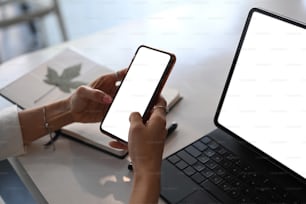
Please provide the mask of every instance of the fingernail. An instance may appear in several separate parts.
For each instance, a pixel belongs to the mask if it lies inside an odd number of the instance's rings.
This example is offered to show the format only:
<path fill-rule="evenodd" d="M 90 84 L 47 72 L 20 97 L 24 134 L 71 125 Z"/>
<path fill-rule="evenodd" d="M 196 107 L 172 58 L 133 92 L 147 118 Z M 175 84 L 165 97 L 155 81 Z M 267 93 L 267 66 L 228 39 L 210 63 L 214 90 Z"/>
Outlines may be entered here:
<path fill-rule="evenodd" d="M 103 102 L 107 103 L 111 103 L 112 101 L 112 97 L 108 95 L 104 95 L 103 100 L 102 98 Z"/>

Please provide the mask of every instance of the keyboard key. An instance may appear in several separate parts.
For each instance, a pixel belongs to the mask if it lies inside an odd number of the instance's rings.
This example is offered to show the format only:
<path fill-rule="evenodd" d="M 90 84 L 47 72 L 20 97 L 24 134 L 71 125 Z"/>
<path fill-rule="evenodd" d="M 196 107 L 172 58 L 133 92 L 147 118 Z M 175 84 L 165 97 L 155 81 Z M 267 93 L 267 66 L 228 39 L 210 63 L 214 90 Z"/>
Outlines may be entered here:
<path fill-rule="evenodd" d="M 242 163 L 241 166 L 241 170 L 246 172 L 251 171 L 253 171 L 251 167 L 252 166 L 250 166 L 246 164 Z"/>
<path fill-rule="evenodd" d="M 211 176 L 215 175 L 213 171 L 208 168 L 205 168 L 205 169 L 201 171 L 201 174 L 205 176 L 207 178 L 211 177 Z"/>
<path fill-rule="evenodd" d="M 286 199 L 281 197 L 282 193 L 282 191 L 280 191 L 270 179 L 265 178 L 262 184 L 262 187 L 266 189 L 261 189 L 262 191 L 266 191 L 264 192 L 267 199 L 273 201 L 275 203 L 281 203 L 278 201 L 285 201 Z"/>
<path fill-rule="evenodd" d="M 236 178 L 232 175 L 227 173 L 223 176 L 224 180 L 225 180 L 229 183 L 232 183 L 234 180 Z"/>
<path fill-rule="evenodd" d="M 235 178 L 232 182 L 232 185 L 238 188 L 240 188 L 242 186 L 242 182 L 240 180 L 236 179 Z"/>
<path fill-rule="evenodd" d="M 199 184 L 203 182 L 206 178 L 204 176 L 197 172 L 198 173 L 196 173 L 191 177 L 195 182 Z"/>
<path fill-rule="evenodd" d="M 263 185 L 265 178 L 263 175 L 258 174 L 254 177 L 253 178 L 253 182 L 255 186 L 261 187 Z"/>
<path fill-rule="evenodd" d="M 236 176 L 240 177 L 238 178 L 242 180 L 245 182 L 247 181 L 249 177 L 248 176 L 248 172 L 241 172 Z"/>
<path fill-rule="evenodd" d="M 222 156 L 218 155 L 220 154 L 216 154 L 211 157 L 211 158 L 218 163 L 222 161 L 223 160 Z"/>
<path fill-rule="evenodd" d="M 224 159 L 218 163 L 221 164 L 225 169 L 229 169 L 232 165 L 232 162 L 229 161 L 225 159 Z"/>
<path fill-rule="evenodd" d="M 254 172 L 247 174 L 247 178 L 245 179 L 249 182 L 247 183 L 253 186 L 258 182 L 256 182 L 257 176 L 258 175 Z"/>
<path fill-rule="evenodd" d="M 218 167 L 213 170 L 216 172 L 217 176 L 218 175 L 223 177 L 226 173 L 225 169 L 221 168 L 223 167 L 218 166 Z"/>
<path fill-rule="evenodd" d="M 207 144 L 210 148 L 214 150 L 215 149 L 219 147 L 219 144 L 213 141 L 212 141 Z"/>
<path fill-rule="evenodd" d="M 242 195 L 239 200 L 239 203 L 243 204 L 247 204 L 256 203 L 254 202 L 249 198 L 244 195 Z"/>
<path fill-rule="evenodd" d="M 205 153 L 208 157 L 212 157 L 215 153 L 213 150 L 209 149 L 208 149 L 204 151 L 204 155 Z"/>
<path fill-rule="evenodd" d="M 200 162 L 204 164 L 210 160 L 209 156 L 208 158 L 204 153 L 204 155 L 202 154 L 201 156 L 197 158 Z"/>
<path fill-rule="evenodd" d="M 231 190 L 231 187 L 229 183 L 225 182 L 221 184 L 221 189 L 222 187 L 223 191 L 228 192 Z"/>
<path fill-rule="evenodd" d="M 208 144 L 211 140 L 208 136 L 204 136 L 206 137 L 201 138 L 201 142 L 205 143 L 203 144 Z"/>
<path fill-rule="evenodd" d="M 235 190 L 230 190 L 229 193 L 232 198 L 235 199 L 239 198 L 241 194 L 240 193 L 239 191 L 234 189 Z"/>
<path fill-rule="evenodd" d="M 272 200 L 281 200 L 285 201 L 286 199 L 282 197 L 283 192 L 284 193 L 288 195 L 287 192 L 284 191 L 274 185 L 269 179 L 265 179 L 265 180 L 263 183 L 265 184 L 261 186 L 263 187 L 255 188 L 256 192 L 260 192 L 266 194 L 264 195 L 267 199 Z"/>
<path fill-rule="evenodd" d="M 282 190 L 277 191 L 280 192 L 280 196 L 283 201 L 292 201 L 292 199 L 289 194 L 289 193 L 286 192 Z M 290 202 L 293 203 L 295 202 Z"/>
<path fill-rule="evenodd" d="M 231 153 L 230 153 L 226 155 L 226 158 L 230 161 L 234 162 L 239 159 L 237 156 Z"/>
<path fill-rule="evenodd" d="M 242 193 L 248 196 L 250 196 L 251 192 L 252 192 L 250 188 L 249 187 L 245 187 L 243 188 L 242 189 Z"/>
<path fill-rule="evenodd" d="M 193 168 L 197 170 L 199 172 L 206 168 L 207 167 L 203 166 L 205 165 L 200 162 L 197 162 L 197 163 L 193 165 Z"/>
<path fill-rule="evenodd" d="M 236 175 L 241 172 L 240 168 L 238 166 L 234 165 L 233 164 L 229 170 L 232 174 Z"/>
<path fill-rule="evenodd" d="M 188 176 L 190 176 L 196 173 L 196 171 L 193 167 L 189 166 L 188 167 L 184 169 L 184 173 Z"/>
<path fill-rule="evenodd" d="M 192 146 L 187 146 L 189 147 L 185 148 L 186 151 L 194 157 L 197 157 L 201 155 L 201 152 L 199 150 Z"/>
<path fill-rule="evenodd" d="M 211 160 L 209 161 L 205 164 L 205 165 L 209 167 L 210 169 L 214 169 L 219 165 L 216 163 L 212 160 Z"/>
<path fill-rule="evenodd" d="M 270 179 L 266 178 L 263 180 L 263 186 L 272 188 L 274 185 L 271 181 Z"/>
<path fill-rule="evenodd" d="M 210 179 L 213 183 L 218 184 L 222 182 L 223 180 L 220 176 L 214 175 L 210 177 Z"/>
<path fill-rule="evenodd" d="M 252 199 L 253 200 L 252 198 L 256 197 L 255 196 L 255 191 L 251 188 L 247 186 L 243 186 L 243 188 L 241 188 L 241 191 L 243 195 L 247 197 Z"/>
<path fill-rule="evenodd" d="M 220 155 L 224 155 L 229 152 L 225 149 L 221 147 L 219 147 L 217 151 Z"/>
<path fill-rule="evenodd" d="M 178 163 L 176 162 L 180 161 L 180 158 L 175 155 L 173 155 L 169 157 L 168 160 L 173 164 Z"/>
<path fill-rule="evenodd" d="M 253 198 L 256 204 L 257 203 L 264 203 L 265 201 L 265 199 L 259 195 L 255 195 L 255 197 Z"/>
<path fill-rule="evenodd" d="M 204 144 L 200 141 L 198 141 L 196 142 L 192 145 L 198 149 L 198 150 L 202 152 L 208 148 L 208 146 Z"/>
<path fill-rule="evenodd" d="M 179 162 L 175 164 L 178 168 L 182 170 L 183 169 L 184 169 L 189 165 L 187 163 L 181 160 L 180 162 L 179 160 Z"/>
<path fill-rule="evenodd" d="M 197 160 L 185 151 L 183 150 L 181 150 L 181 151 L 177 153 L 177 157 L 178 156 L 183 160 L 190 165 L 192 165 L 196 163 L 197 161 Z"/>
<path fill-rule="evenodd" d="M 268 201 L 272 201 L 279 200 L 280 198 L 273 195 L 275 193 L 272 193 L 272 189 L 271 188 L 261 187 L 255 187 L 255 190 L 256 194 L 260 194 L 264 199 Z"/>

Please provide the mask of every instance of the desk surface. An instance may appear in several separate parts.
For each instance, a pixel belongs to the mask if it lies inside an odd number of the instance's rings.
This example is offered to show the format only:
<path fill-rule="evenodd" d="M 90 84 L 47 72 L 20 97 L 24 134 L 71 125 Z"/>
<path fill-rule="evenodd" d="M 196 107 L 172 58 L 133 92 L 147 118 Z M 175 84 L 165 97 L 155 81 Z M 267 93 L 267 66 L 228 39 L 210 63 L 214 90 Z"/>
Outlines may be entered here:
<path fill-rule="evenodd" d="M 97 33 L 90 36 L 19 57 L 1 65 L 0 70 L 0 88 L 6 85 L 35 67 L 68 46 L 72 46 L 98 62 L 115 70 L 127 67 L 137 47 L 142 44 L 170 51 L 177 55 L 177 63 L 166 85 L 179 89 L 184 98 L 169 114 L 167 118 L 168 122 L 177 121 L 179 125 L 178 130 L 166 143 L 164 157 L 172 153 L 214 129 L 213 119 L 220 95 L 235 52 L 246 17 L 250 8 L 258 7 L 273 11 L 300 21 L 306 21 L 306 0 L 268 0 L 264 1 L 260 0 L 247 1 L 243 0 L 220 0 L 218 1 L 194 1 L 164 11 L 140 20 L 129 22 Z M 49 138 L 42 138 L 31 145 L 28 149 L 28 154 L 20 157 L 20 161 L 28 173 L 45 197 L 50 203 L 127 203 L 129 198 L 132 174 L 127 170 L 128 159 L 120 160 L 93 149 L 61 137 L 56 144 L 56 151 L 46 150 L 41 145 Z M 165 202 L 160 199 L 160 204 Z"/>

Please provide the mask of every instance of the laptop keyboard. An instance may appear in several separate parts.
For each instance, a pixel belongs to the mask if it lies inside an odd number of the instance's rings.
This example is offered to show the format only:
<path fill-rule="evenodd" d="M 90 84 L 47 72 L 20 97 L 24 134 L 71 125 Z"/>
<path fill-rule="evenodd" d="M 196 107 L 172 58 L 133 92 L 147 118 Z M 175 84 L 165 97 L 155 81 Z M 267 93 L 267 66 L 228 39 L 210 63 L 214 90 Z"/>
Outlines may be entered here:
<path fill-rule="evenodd" d="M 240 203 L 265 203 L 269 202 L 273 203 L 294 203 L 292 197 L 283 189 L 275 184 L 265 176 L 257 174 L 251 166 L 244 162 L 233 153 L 215 141 L 210 136 L 205 136 L 190 145 L 170 156 L 166 159 L 173 164 L 181 171 L 195 182 L 204 188 L 208 183 L 212 184 L 224 192 L 233 199 Z"/>

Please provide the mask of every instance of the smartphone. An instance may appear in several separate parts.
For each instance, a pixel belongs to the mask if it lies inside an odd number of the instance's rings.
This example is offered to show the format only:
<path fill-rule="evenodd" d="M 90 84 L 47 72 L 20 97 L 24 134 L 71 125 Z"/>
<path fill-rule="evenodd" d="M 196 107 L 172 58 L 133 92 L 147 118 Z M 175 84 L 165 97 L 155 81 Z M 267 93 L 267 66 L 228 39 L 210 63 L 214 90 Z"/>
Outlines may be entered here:
<path fill-rule="evenodd" d="M 129 117 L 132 112 L 139 112 L 142 116 L 144 123 L 150 116 L 150 112 L 152 108 L 157 101 L 164 85 L 175 63 L 176 59 L 175 55 L 168 52 L 163 51 L 143 45 L 138 47 L 138 48 L 129 66 L 127 73 L 121 83 L 106 114 L 105 118 L 101 121 L 100 130 L 105 134 L 123 142 L 128 143 L 128 135 L 130 124 Z"/>

